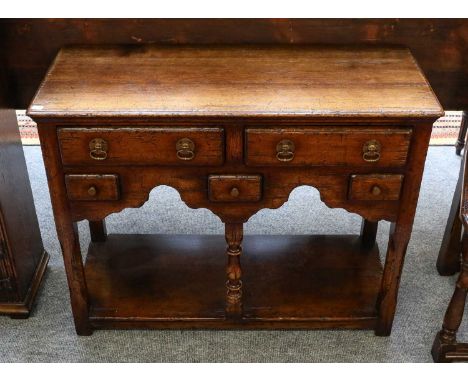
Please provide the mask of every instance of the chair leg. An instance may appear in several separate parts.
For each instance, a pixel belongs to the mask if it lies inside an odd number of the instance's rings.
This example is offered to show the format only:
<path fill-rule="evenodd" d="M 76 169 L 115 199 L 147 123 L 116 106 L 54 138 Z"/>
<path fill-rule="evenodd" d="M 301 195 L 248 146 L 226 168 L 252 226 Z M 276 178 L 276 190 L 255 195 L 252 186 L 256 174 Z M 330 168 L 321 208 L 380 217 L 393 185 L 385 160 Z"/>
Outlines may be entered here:
<path fill-rule="evenodd" d="M 443 323 L 442 329 L 437 335 L 434 342 L 432 350 L 432 355 L 435 362 L 468 361 L 468 344 L 457 343 L 457 333 L 463 318 L 464 309 L 468 290 L 468 234 L 465 232 L 463 236 L 463 245 L 462 254 L 461 271 L 456 284 L 455 290 L 446 312 Z"/>
<path fill-rule="evenodd" d="M 455 145 L 457 155 L 460 155 L 463 148 L 464 148 L 465 144 L 466 133 L 468 128 L 468 119 L 466 111 L 464 111 L 462 115 L 462 118 L 461 125 L 457 141 Z"/>
<path fill-rule="evenodd" d="M 437 269 L 440 275 L 446 276 L 454 274 L 459 271 L 460 267 L 461 239 L 461 223 L 459 215 L 460 211 L 460 203 L 463 184 L 463 165 L 464 161 L 462 161 L 456 187 L 454 193 L 449 215 L 447 221 L 446 226 L 437 261 Z"/>

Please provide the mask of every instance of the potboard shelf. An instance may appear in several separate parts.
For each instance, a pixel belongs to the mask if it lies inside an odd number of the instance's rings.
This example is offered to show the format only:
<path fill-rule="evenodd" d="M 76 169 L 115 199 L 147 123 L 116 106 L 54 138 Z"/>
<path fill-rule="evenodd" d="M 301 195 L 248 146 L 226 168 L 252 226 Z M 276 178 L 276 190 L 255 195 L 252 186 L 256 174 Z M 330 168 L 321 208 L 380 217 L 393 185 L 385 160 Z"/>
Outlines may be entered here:
<path fill-rule="evenodd" d="M 372 329 L 375 325 L 377 316 L 376 303 L 382 272 L 377 244 L 371 249 L 363 249 L 359 236 L 284 236 L 266 236 L 248 235 L 244 238 L 242 259 L 243 302 L 241 318 L 232 319 L 225 316 L 225 240 L 223 236 L 209 235 L 117 235 L 111 234 L 104 243 L 90 243 L 85 270 L 91 305 L 90 320 L 94 328 L 188 328 L 315 328 L 334 327 Z"/>

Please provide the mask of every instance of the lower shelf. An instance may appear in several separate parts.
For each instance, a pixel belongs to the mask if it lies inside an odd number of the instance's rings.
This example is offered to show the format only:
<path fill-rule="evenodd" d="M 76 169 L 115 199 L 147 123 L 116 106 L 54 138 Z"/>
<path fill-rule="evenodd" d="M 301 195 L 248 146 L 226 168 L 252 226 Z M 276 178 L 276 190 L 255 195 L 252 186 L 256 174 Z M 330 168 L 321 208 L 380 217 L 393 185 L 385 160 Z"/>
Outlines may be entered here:
<path fill-rule="evenodd" d="M 223 236 L 202 235 L 110 235 L 105 243 L 90 243 L 85 269 L 91 307 L 90 320 L 94 328 L 322 328 L 331 327 L 373 329 L 377 317 L 376 304 L 382 273 L 378 247 L 363 250 L 358 236 L 245 236 L 241 259 L 243 287 L 243 317 L 236 320 L 225 318 L 225 284 L 226 244 Z"/>

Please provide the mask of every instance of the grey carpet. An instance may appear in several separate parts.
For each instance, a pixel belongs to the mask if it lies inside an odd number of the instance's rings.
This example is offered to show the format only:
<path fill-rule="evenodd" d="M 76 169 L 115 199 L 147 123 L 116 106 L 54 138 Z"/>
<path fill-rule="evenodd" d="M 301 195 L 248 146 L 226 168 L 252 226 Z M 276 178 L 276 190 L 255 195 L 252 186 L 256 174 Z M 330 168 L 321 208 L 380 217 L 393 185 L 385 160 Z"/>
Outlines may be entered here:
<path fill-rule="evenodd" d="M 392 336 L 385 338 L 377 337 L 370 331 L 335 330 L 227 331 L 166 330 L 140 331 L 97 331 L 90 337 L 78 337 L 74 330 L 64 269 L 59 246 L 56 235 L 41 155 L 39 147 L 26 147 L 25 152 L 45 247 L 51 256 L 50 265 L 33 314 L 28 320 L 12 320 L 7 317 L 0 317 L 0 361 L 9 362 L 233 362 L 431 362 L 430 350 L 434 336 L 439 327 L 455 282 L 455 277 L 440 277 L 435 270 L 435 263 L 458 174 L 460 158 L 455 155 L 453 147 L 430 147 L 417 215 L 402 277 L 398 306 Z M 300 187 L 293 191 L 289 201 L 279 210 L 263 210 L 249 220 L 245 229 L 246 233 L 278 234 L 289 233 L 303 234 L 318 233 L 359 233 L 360 217 L 340 209 L 330 210 L 321 202 L 317 191 L 309 187 Z M 223 228 L 219 219 L 207 210 L 191 210 L 182 203 L 177 192 L 170 188 L 162 186 L 152 191 L 149 202 L 140 209 L 128 209 L 107 219 L 109 232 L 172 233 L 223 233 Z M 378 241 L 383 253 L 385 249 L 389 224 L 383 221 L 379 226 Z M 86 225 L 80 222 L 79 228 L 83 239 L 82 248 L 86 248 L 89 237 Z M 461 331 L 468 334 L 468 325 L 464 323 Z"/>

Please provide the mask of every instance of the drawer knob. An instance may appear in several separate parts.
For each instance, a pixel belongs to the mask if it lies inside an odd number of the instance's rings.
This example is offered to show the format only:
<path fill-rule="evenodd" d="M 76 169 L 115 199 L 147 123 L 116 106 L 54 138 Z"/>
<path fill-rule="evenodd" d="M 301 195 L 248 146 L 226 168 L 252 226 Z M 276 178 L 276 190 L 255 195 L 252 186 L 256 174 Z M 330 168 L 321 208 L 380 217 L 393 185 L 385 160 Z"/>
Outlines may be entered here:
<path fill-rule="evenodd" d="M 367 142 L 366 142 L 363 147 L 363 159 L 367 162 L 377 162 L 380 158 L 381 145 L 380 144 L 377 140 L 371 140 Z"/>
<path fill-rule="evenodd" d="M 104 160 L 108 157 L 107 156 L 108 145 L 106 141 L 100 138 L 96 138 L 92 140 L 91 140 L 89 144 L 90 153 L 90 157 L 95 160 Z"/>
<path fill-rule="evenodd" d="M 230 194 L 231 196 L 236 198 L 237 197 L 238 197 L 240 193 L 238 189 L 239 188 L 233 187 L 231 190 Z"/>
<path fill-rule="evenodd" d="M 286 140 L 282 140 L 277 144 L 276 148 L 277 152 L 276 158 L 280 161 L 284 162 L 288 162 L 292 160 L 294 157 L 295 146 L 293 142 L 290 140 L 284 139 Z"/>
<path fill-rule="evenodd" d="M 188 161 L 193 159 L 195 156 L 195 145 L 193 141 L 187 138 L 183 138 L 179 140 L 178 140 L 176 144 L 177 156 L 180 160 L 184 160 Z"/>
<path fill-rule="evenodd" d="M 88 195 L 93 197 L 96 196 L 97 192 L 97 190 L 95 186 L 90 186 L 92 187 L 89 187 L 88 191 Z"/>
<path fill-rule="evenodd" d="M 372 195 L 377 196 L 379 196 L 380 195 L 382 191 L 380 187 L 376 185 L 374 185 L 371 190 Z"/>

